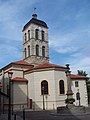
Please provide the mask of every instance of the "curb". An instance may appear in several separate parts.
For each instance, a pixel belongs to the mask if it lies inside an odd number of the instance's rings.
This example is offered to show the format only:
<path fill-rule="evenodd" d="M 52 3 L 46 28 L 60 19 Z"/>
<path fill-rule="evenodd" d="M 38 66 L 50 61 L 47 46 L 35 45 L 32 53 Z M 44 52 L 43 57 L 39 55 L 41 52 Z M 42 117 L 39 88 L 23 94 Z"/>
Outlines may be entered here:
<path fill-rule="evenodd" d="M 81 113 L 77 114 L 64 114 L 54 113 L 50 113 L 51 115 L 56 116 L 81 116 L 90 115 L 90 113 L 83 113 L 79 114 Z"/>

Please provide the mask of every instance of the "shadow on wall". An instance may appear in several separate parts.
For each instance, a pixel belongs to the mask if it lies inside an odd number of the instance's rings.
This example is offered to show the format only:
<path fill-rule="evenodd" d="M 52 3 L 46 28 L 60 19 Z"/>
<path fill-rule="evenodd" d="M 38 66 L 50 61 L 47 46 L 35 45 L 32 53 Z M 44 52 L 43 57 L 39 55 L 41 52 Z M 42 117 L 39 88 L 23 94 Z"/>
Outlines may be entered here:
<path fill-rule="evenodd" d="M 34 101 L 32 104 L 32 109 L 35 110 L 42 110 Z"/>
<path fill-rule="evenodd" d="M 27 82 L 12 82 L 11 94 L 11 98 L 12 110 L 22 110 L 24 108 L 29 108 L 33 110 L 41 110 L 41 108 L 31 99 L 32 100 L 31 102 L 29 98 L 28 97 L 28 86 Z M 8 111 L 8 98 L 4 97 L 4 101 L 3 99 L 2 102 L 3 106 L 2 111 Z M 5 85 L 5 90 L 4 90 L 7 95 L 8 91 L 8 90 L 6 86 Z"/>
<path fill-rule="evenodd" d="M 12 88 L 11 86 L 11 103 L 12 107 L 11 108 L 12 110 L 16 109 L 20 109 L 27 108 L 28 104 L 27 88 L 27 82 L 11 82 L 12 86 L 11 84 Z M 2 96 L 1 105 L 2 103 L 2 108 L 1 109 L 3 113 L 7 111 L 8 109 L 8 101 L 9 103 L 8 99 L 9 101 L 8 97 Z M 9 87 L 7 86 L 8 84 L 4 86 L 4 90 L 1 90 L 6 94 L 8 94 Z M 5 81 L 8 79 L 6 78 L 4 81 Z M 6 84 L 5 82 L 4 84 Z"/>

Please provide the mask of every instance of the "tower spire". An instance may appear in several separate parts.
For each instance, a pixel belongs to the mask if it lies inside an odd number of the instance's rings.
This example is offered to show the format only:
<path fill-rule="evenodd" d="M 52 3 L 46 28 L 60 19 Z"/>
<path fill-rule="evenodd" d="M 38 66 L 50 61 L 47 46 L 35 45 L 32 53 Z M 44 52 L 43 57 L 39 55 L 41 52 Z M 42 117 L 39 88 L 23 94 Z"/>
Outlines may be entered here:
<path fill-rule="evenodd" d="M 34 9 L 34 14 L 33 12 L 32 18 L 37 19 L 36 8 L 35 6 Z"/>
<path fill-rule="evenodd" d="M 44 21 L 37 19 L 37 15 L 34 11 L 36 10 L 36 8 L 32 9 L 35 10 L 32 12 L 34 12 L 32 16 L 33 18 L 27 23 L 26 24 L 23 28 L 23 51 L 24 51 L 23 55 L 23 59 L 29 63 L 35 65 L 41 64 L 41 63 L 45 62 L 49 62 L 49 53 L 48 38 L 48 27 L 46 23 Z"/>

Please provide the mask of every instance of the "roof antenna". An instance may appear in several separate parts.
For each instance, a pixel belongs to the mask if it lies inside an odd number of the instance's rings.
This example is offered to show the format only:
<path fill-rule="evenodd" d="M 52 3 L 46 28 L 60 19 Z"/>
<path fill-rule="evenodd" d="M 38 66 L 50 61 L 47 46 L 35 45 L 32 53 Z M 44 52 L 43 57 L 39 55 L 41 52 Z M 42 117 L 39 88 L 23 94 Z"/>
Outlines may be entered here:
<path fill-rule="evenodd" d="M 37 19 L 36 8 L 35 6 L 34 9 L 34 15 L 33 13 L 32 18 Z"/>

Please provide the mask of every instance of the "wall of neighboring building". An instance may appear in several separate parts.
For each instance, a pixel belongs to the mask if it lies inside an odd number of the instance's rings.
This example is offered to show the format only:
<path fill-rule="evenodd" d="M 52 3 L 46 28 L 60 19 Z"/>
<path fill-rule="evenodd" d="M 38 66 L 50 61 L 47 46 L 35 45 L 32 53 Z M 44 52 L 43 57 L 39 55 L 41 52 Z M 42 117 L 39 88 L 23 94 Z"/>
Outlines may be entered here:
<path fill-rule="evenodd" d="M 74 94 L 73 95 L 74 99 L 75 97 L 75 103 L 74 104 L 78 106 L 79 104 L 79 100 L 77 100 L 76 95 L 76 94 L 78 91 L 79 89 L 80 97 L 80 104 L 87 107 L 88 106 L 88 102 L 87 91 L 86 84 L 86 80 L 78 79 L 74 80 L 76 79 L 73 80 L 72 78 L 72 89 Z M 78 81 L 78 87 L 75 87 L 75 81 Z"/>

